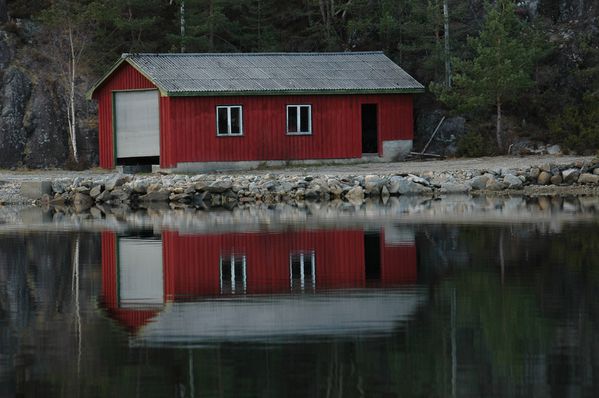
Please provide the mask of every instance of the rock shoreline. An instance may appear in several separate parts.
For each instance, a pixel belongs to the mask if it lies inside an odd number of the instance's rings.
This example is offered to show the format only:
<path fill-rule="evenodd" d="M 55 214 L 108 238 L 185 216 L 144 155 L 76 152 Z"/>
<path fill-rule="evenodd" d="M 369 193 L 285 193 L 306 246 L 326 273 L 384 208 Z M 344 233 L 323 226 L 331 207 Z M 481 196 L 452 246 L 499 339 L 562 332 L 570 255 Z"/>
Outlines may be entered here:
<path fill-rule="evenodd" d="M 418 174 L 395 173 L 358 175 L 295 175 L 273 174 L 238 175 L 203 174 L 190 176 L 181 174 L 167 175 L 136 175 L 114 174 L 55 179 L 47 182 L 36 182 L 40 194 L 35 203 L 59 206 L 71 205 L 77 208 L 86 209 L 96 205 L 138 207 L 150 203 L 165 203 L 173 207 L 195 207 L 199 208 L 230 207 L 247 204 L 267 204 L 340 200 L 361 204 L 366 198 L 385 198 L 407 195 L 432 196 L 452 194 L 514 194 L 535 195 L 560 194 L 599 195 L 599 160 L 559 165 L 549 164 L 521 169 L 465 170 L 434 172 L 425 172 Z"/>

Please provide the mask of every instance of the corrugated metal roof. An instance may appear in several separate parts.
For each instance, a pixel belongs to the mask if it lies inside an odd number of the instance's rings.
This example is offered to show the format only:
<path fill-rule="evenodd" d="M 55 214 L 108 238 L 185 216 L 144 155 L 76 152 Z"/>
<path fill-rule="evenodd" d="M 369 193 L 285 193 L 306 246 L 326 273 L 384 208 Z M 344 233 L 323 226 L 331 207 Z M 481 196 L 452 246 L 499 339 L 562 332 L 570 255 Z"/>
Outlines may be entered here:
<path fill-rule="evenodd" d="M 425 91 L 423 86 L 381 52 L 344 52 L 342 53 L 231 53 L 179 54 L 175 53 L 161 54 L 123 54 L 122 58 L 101 81 L 92 88 L 90 94 L 123 62 L 128 62 L 157 86 L 164 95 L 174 96 L 257 95 L 330 93 L 413 93 Z"/>

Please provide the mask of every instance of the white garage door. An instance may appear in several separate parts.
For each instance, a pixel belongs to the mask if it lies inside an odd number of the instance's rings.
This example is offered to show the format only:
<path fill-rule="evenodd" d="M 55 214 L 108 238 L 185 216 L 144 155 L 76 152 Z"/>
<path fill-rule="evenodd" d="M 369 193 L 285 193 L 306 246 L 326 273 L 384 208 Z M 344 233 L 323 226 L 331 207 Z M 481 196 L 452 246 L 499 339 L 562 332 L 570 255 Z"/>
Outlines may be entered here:
<path fill-rule="evenodd" d="M 153 239 L 118 238 L 118 258 L 119 306 L 123 308 L 132 307 L 148 307 L 161 306 L 164 302 L 164 282 L 162 252 L 162 241 Z"/>
<path fill-rule="evenodd" d="M 114 98 L 116 141 L 117 158 L 146 157 L 154 157 L 160 155 L 159 144 L 159 95 L 157 90 L 150 90 L 148 91 L 139 91 L 119 92 L 115 93 Z"/>

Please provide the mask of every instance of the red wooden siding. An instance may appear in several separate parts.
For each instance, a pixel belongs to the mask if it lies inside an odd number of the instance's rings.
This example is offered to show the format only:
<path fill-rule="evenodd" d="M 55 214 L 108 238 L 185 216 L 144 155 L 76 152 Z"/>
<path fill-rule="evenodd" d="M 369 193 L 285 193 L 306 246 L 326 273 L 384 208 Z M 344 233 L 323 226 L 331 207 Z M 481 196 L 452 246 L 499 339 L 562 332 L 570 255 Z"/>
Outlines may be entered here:
<path fill-rule="evenodd" d="M 113 91 L 125 90 L 148 89 L 153 89 L 157 87 L 153 84 L 140 73 L 128 64 L 124 64 L 116 70 L 103 86 L 96 90 L 94 97 L 98 102 L 98 119 L 99 141 L 99 155 L 100 167 L 109 169 L 115 167 L 114 160 L 113 123 L 113 105 L 112 103 Z M 161 114 L 161 129 L 163 128 L 162 119 L 164 119 Z M 161 110 L 163 108 L 161 103 Z"/>
<path fill-rule="evenodd" d="M 361 104 L 378 104 L 379 154 L 382 154 L 382 140 L 411 140 L 413 136 L 413 126 L 412 95 L 389 94 L 385 95 L 333 95 L 277 96 L 197 97 L 160 97 L 160 122 L 161 134 L 160 143 L 161 167 L 174 167 L 180 162 L 324 159 L 335 158 L 356 158 L 361 156 Z M 112 117 L 112 92 L 118 90 L 152 89 L 154 85 L 128 64 L 123 64 L 95 93 L 94 98 L 98 100 L 99 112 L 99 129 L 100 167 L 114 168 Z M 242 105 L 244 135 L 240 137 L 216 137 L 216 105 Z M 312 136 L 290 136 L 286 134 L 286 108 L 288 104 L 312 104 Z"/>
<path fill-rule="evenodd" d="M 233 254 L 245 256 L 247 273 L 247 294 L 286 292 L 290 291 L 290 275 L 289 264 L 290 254 L 302 251 L 306 253 L 314 251 L 316 260 L 317 287 L 322 288 L 359 287 L 364 285 L 364 272 L 363 231 L 307 231 L 270 234 L 263 233 L 185 236 L 175 232 L 163 232 L 162 236 L 165 254 L 165 278 L 167 282 L 167 298 L 177 297 L 220 294 L 220 274 L 219 263 L 221 255 L 227 256 Z"/>
<path fill-rule="evenodd" d="M 307 96 L 214 97 L 170 98 L 170 113 L 171 131 L 162 134 L 168 135 L 161 152 L 161 167 L 173 167 L 180 162 L 275 160 L 354 158 L 361 157 L 361 104 L 377 103 L 379 112 L 379 154 L 382 149 L 380 140 L 408 140 L 413 138 L 412 95 L 313 95 Z M 215 110 L 217 105 L 243 105 L 243 136 L 233 137 L 217 137 Z M 286 134 L 286 107 L 290 104 L 312 104 L 312 135 L 296 136 Z"/>

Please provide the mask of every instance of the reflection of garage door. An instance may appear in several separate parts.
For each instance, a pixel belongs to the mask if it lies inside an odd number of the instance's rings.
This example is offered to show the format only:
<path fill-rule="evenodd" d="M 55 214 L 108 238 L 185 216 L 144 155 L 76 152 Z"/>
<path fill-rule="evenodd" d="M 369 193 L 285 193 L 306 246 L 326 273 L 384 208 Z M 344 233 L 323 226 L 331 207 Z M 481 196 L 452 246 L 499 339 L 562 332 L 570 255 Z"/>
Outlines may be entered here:
<path fill-rule="evenodd" d="M 116 157 L 121 158 L 144 157 L 159 157 L 159 95 L 157 90 L 144 91 L 116 92 L 114 98 L 116 141 Z"/>
<path fill-rule="evenodd" d="M 118 238 L 118 266 L 119 304 L 120 308 L 135 307 L 146 307 L 161 306 L 164 301 L 164 284 L 162 253 L 162 241 L 152 239 Z"/>

